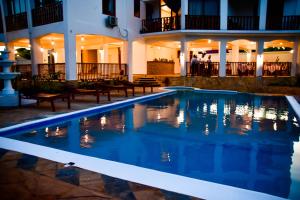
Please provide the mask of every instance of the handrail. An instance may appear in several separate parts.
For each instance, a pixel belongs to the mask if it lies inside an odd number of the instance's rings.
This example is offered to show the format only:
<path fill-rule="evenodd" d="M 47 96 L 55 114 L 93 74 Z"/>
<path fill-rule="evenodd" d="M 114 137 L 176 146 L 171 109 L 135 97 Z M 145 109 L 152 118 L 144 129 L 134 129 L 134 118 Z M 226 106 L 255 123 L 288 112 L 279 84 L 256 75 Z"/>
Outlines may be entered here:
<path fill-rule="evenodd" d="M 219 30 L 220 28 L 220 16 L 202 15 L 186 15 L 185 17 L 186 27 L 184 28 L 188 29 L 192 29 L 209 30 Z"/>
<path fill-rule="evenodd" d="M 54 4 L 50 4 L 43 7 L 40 7 L 32 9 L 32 22 L 34 27 L 37 26 L 53 23 L 61 21 L 63 21 L 63 6 L 62 2 L 58 2 Z"/>
<path fill-rule="evenodd" d="M 142 26 L 141 33 L 160 32 L 176 30 L 180 30 L 181 29 L 180 22 L 180 16 L 174 16 L 172 17 L 166 17 L 150 19 L 146 19 L 142 20 Z"/>

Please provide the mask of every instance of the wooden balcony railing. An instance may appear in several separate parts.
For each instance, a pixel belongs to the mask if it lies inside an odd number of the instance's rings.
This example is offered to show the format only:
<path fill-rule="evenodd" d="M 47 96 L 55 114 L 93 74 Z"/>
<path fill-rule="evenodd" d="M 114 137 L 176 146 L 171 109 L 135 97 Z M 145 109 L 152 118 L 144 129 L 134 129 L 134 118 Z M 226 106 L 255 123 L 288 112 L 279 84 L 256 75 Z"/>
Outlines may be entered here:
<path fill-rule="evenodd" d="M 269 30 L 300 30 L 300 15 L 296 15 L 292 16 L 276 16 L 268 17 L 266 25 L 266 29 Z"/>
<path fill-rule="evenodd" d="M 168 31 L 176 30 L 180 30 L 181 29 L 180 22 L 180 16 L 176 17 L 165 17 L 161 18 L 149 19 L 142 20 L 142 26 L 141 33 L 161 32 Z"/>
<path fill-rule="evenodd" d="M 109 63 L 77 63 L 77 68 L 78 80 L 88 80 L 107 79 L 113 79 L 127 77 L 128 73 L 127 66 L 127 64 Z"/>
<path fill-rule="evenodd" d="M 228 30 L 258 30 L 259 22 L 259 17 L 257 16 L 228 16 Z"/>
<path fill-rule="evenodd" d="M 62 1 L 59 2 L 54 4 L 50 4 L 43 7 L 39 7 L 34 9 L 32 9 L 32 20 L 33 26 L 38 26 L 53 23 L 61 21 L 63 21 L 63 6 Z"/>
<path fill-rule="evenodd" d="M 186 25 L 186 29 L 191 29 L 208 30 L 219 30 L 220 28 L 220 16 L 214 16 L 196 15 L 186 15 L 185 18 Z"/>
<path fill-rule="evenodd" d="M 291 74 L 291 67 L 292 63 L 290 62 L 264 62 L 263 67 L 263 76 L 290 76 Z"/>
<path fill-rule="evenodd" d="M 255 76 L 256 74 L 256 62 L 227 62 L 226 65 L 226 76 Z"/>
<path fill-rule="evenodd" d="M 196 65 L 193 70 L 190 62 L 186 62 L 186 75 L 189 76 L 218 76 L 219 74 L 219 62 L 201 62 Z"/>
<path fill-rule="evenodd" d="M 7 31 L 12 31 L 24 29 L 28 28 L 27 17 L 27 13 L 25 12 L 22 13 L 8 16 L 5 17 L 6 21 L 6 25 Z"/>

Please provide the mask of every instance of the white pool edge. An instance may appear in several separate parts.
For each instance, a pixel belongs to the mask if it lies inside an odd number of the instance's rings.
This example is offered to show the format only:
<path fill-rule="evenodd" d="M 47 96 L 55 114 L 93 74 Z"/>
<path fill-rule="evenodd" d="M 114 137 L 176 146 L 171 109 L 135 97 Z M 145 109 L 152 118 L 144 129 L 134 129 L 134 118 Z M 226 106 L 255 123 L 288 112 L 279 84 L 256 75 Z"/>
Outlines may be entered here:
<path fill-rule="evenodd" d="M 286 96 L 286 98 L 290 104 L 297 116 L 300 121 L 300 105 L 297 100 L 296 100 L 294 96 Z"/>
<path fill-rule="evenodd" d="M 77 167 L 114 177 L 170 191 L 188 195 L 204 199 L 232 199 L 252 199 L 284 199 L 279 197 L 254 191 L 244 189 L 191 178 L 173 174 L 158 171 L 127 164 L 97 158 L 69 152 L 26 142 L 16 140 L 4 137 L 0 137 L 0 148 L 2 148 L 31 155 L 62 163 L 74 162 Z M 178 89 L 192 89 L 201 92 L 218 92 L 222 94 L 234 94 L 238 93 L 237 91 L 221 90 L 208 90 L 190 87 L 178 86 L 172 87 L 164 87 L 160 88 L 163 92 L 133 98 L 121 101 L 103 105 L 85 109 L 57 115 L 24 123 L 18 124 L 0 129 L 0 133 L 16 129 L 28 125 L 33 125 L 53 119 L 67 117 L 84 112 L 92 111 L 112 106 L 118 106 L 124 103 L 128 103 L 129 104 L 139 102 L 151 98 L 160 97 L 171 94 Z M 102 166 L 100 168 L 95 166 Z"/>
<path fill-rule="evenodd" d="M 279 200 L 284 198 L 282 198 L 262 193 L 239 188 L 196 179 L 149 169 L 127 164 L 106 160 L 65 151 L 39 145 L 7 138 L 0 137 L 0 147 L 6 149 L 19 152 L 62 163 L 74 162 L 76 166 L 88 170 L 113 177 L 154 187 L 195 197 L 207 199 L 229 199 L 236 200 L 240 199 L 247 200 L 254 200 L 252 199 L 261 200 Z"/>

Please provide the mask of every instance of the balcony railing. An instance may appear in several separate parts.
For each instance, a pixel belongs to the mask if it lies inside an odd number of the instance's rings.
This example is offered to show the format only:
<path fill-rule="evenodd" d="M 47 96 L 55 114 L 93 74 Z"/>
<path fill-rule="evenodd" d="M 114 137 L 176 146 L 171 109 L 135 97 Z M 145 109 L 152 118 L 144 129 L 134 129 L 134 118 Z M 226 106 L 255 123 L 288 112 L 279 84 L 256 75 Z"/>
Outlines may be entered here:
<path fill-rule="evenodd" d="M 258 30 L 259 22 L 259 17 L 257 16 L 228 16 L 228 30 Z"/>
<path fill-rule="evenodd" d="M 161 18 L 149 19 L 142 20 L 142 26 L 141 33 L 161 32 L 168 31 L 176 30 L 180 30 L 181 29 L 180 22 L 180 16 L 176 17 L 165 17 Z"/>
<path fill-rule="evenodd" d="M 191 29 L 208 30 L 219 30 L 220 28 L 220 16 L 214 16 L 196 15 L 186 15 L 185 18 L 186 25 L 186 29 Z"/>
<path fill-rule="evenodd" d="M 291 62 L 264 62 L 263 67 L 263 76 L 290 76 L 291 74 Z"/>
<path fill-rule="evenodd" d="M 255 76 L 256 74 L 256 62 L 227 62 L 226 65 L 226 76 Z"/>
<path fill-rule="evenodd" d="M 63 6 L 62 2 L 57 2 L 59 3 L 51 4 L 47 5 L 43 7 L 39 7 L 32 10 L 32 20 L 33 26 L 38 26 L 53 23 L 61 21 L 63 21 Z"/>
<path fill-rule="evenodd" d="M 12 31 L 24 29 L 28 28 L 27 19 L 27 13 L 25 12 L 22 13 L 13 15 L 6 16 L 6 25 L 7 31 Z"/>
<path fill-rule="evenodd" d="M 295 15 L 293 16 L 276 16 L 268 17 L 266 27 L 267 30 L 300 30 L 300 15 Z"/>
<path fill-rule="evenodd" d="M 193 69 L 190 62 L 186 62 L 186 75 L 189 76 L 218 76 L 219 74 L 219 62 L 202 62 L 198 63 Z"/>
<path fill-rule="evenodd" d="M 88 80 L 107 79 L 112 79 L 123 78 L 123 77 L 128 75 L 127 64 L 109 63 L 77 63 L 77 68 L 78 80 Z"/>

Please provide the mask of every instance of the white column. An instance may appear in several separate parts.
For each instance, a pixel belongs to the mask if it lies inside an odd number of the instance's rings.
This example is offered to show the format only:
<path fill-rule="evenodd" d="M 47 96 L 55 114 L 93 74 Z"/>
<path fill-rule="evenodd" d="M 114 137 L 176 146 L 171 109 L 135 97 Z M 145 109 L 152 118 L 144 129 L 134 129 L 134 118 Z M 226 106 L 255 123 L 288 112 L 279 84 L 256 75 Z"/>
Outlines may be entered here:
<path fill-rule="evenodd" d="M 11 53 L 8 54 L 9 57 L 7 58 L 10 60 L 15 60 L 15 55 L 14 44 L 12 43 L 7 43 L 6 46 L 7 50 Z"/>
<path fill-rule="evenodd" d="M 188 55 L 187 44 L 186 40 L 185 38 L 181 40 L 181 44 L 180 59 L 180 72 L 181 76 L 186 76 L 186 63 Z"/>
<path fill-rule="evenodd" d="M 38 73 L 38 64 L 44 63 L 43 62 L 43 53 L 42 53 L 39 39 L 32 39 L 34 38 L 30 39 L 31 47 L 31 55 L 32 73 L 33 75 L 37 75 Z"/>
<path fill-rule="evenodd" d="M 109 58 L 108 55 L 108 44 L 104 44 L 103 46 L 104 54 L 104 63 L 108 63 L 109 62 L 108 59 Z"/>
<path fill-rule="evenodd" d="M 76 35 L 68 32 L 64 34 L 64 39 L 65 57 L 65 64 L 66 80 L 77 80 L 77 76 L 76 57 Z"/>
<path fill-rule="evenodd" d="M 234 44 L 232 47 L 232 62 L 239 62 L 239 46 Z"/>
<path fill-rule="evenodd" d="M 185 17 L 188 13 L 188 1 L 186 0 L 181 0 L 181 29 L 185 29 Z"/>
<path fill-rule="evenodd" d="M 220 0 L 220 22 L 221 22 L 220 26 L 221 30 L 227 30 L 227 26 L 228 12 L 228 0 Z"/>
<path fill-rule="evenodd" d="M 256 65 L 256 76 L 262 76 L 263 68 L 263 59 L 264 61 L 263 55 L 264 45 L 264 41 L 265 40 L 261 39 L 256 42 L 256 48 L 257 46 L 256 50 L 257 54 Z"/>
<path fill-rule="evenodd" d="M 63 7 L 64 13 L 63 11 L 64 23 L 64 39 L 65 59 L 65 66 L 66 80 L 77 80 L 77 76 L 76 57 L 76 35 L 73 31 L 71 25 L 70 27 L 71 15 L 70 17 L 71 0 L 64 0 L 63 3 Z"/>
<path fill-rule="evenodd" d="M 227 39 L 221 39 L 219 43 L 219 58 L 220 62 L 219 67 L 219 76 L 221 77 L 225 77 L 226 75 L 226 49 Z"/>
<path fill-rule="evenodd" d="M 7 33 L 6 28 L 6 24 L 5 17 L 4 8 L 3 4 L 4 6 L 4 1 L 0 0 L 1 17 L 3 27 L 4 41 L 6 46 L 7 44 L 7 36 L 6 31 Z"/>
<path fill-rule="evenodd" d="M 259 30 L 265 30 L 266 28 L 266 22 L 267 12 L 267 8 L 268 0 L 260 0 L 259 3 Z"/>
<path fill-rule="evenodd" d="M 295 76 L 297 72 L 297 61 L 298 57 L 297 59 L 299 52 L 298 54 L 299 50 L 299 41 L 297 38 L 294 42 L 293 51 L 292 63 L 291 70 L 291 76 Z"/>
<path fill-rule="evenodd" d="M 129 39 L 128 40 L 127 44 L 123 44 L 126 45 L 127 45 L 127 62 L 128 60 L 127 66 L 128 80 L 132 82 L 133 80 L 133 40 Z"/>

